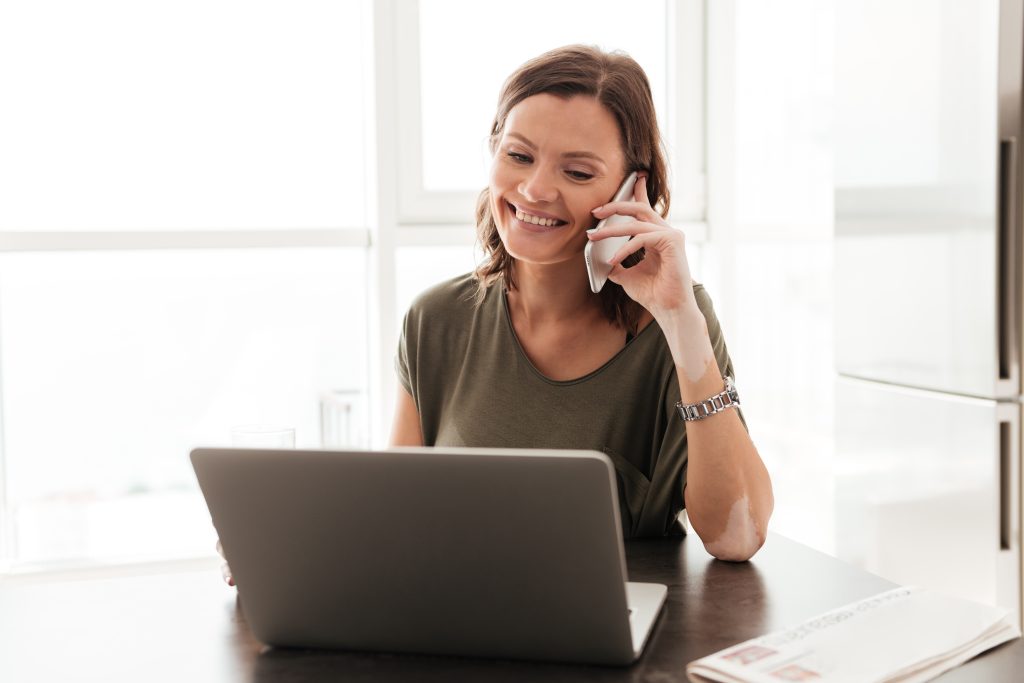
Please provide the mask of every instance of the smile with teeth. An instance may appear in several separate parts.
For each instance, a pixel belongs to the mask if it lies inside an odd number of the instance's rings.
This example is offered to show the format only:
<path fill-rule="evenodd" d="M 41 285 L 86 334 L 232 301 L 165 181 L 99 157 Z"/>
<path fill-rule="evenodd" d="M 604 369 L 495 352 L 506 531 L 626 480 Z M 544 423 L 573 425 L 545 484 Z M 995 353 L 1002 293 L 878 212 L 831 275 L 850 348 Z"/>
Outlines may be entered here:
<path fill-rule="evenodd" d="M 552 227 L 566 224 L 567 222 L 557 219 L 544 218 L 527 213 L 516 207 L 510 204 L 514 211 L 516 218 L 521 221 L 530 223 L 545 227 Z"/>

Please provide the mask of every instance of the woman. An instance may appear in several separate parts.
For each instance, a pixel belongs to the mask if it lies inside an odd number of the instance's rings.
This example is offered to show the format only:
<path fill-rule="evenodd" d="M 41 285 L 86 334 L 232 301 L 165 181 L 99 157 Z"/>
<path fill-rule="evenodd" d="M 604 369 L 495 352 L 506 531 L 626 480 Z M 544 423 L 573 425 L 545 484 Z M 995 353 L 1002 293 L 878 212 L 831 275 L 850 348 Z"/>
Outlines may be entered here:
<path fill-rule="evenodd" d="M 553 50 L 523 65 L 504 83 L 489 140 L 493 158 L 489 184 L 478 199 L 477 228 L 487 258 L 475 272 L 438 285 L 419 297 L 406 316 L 396 364 L 401 383 L 391 439 L 392 445 L 588 448 L 606 452 L 617 470 L 625 537 L 661 535 L 680 531 L 679 512 L 685 507 L 691 524 L 711 554 L 723 560 L 746 561 L 763 543 L 774 501 L 769 476 L 747 433 L 738 409 L 726 409 L 729 399 L 718 398 L 720 410 L 685 422 L 677 406 L 694 405 L 722 394 L 733 368 L 708 294 L 690 279 L 683 234 L 666 223 L 669 201 L 666 171 L 648 79 L 630 57 L 580 45 Z M 591 293 L 582 252 L 587 241 L 627 235 L 633 238 L 616 254 L 609 282 L 599 294 Z M 631 201 L 608 203 L 625 177 L 634 170 L 640 173 Z M 598 220 L 616 213 L 635 220 L 589 233 Z M 627 268 L 621 262 L 636 252 L 640 263 Z"/>

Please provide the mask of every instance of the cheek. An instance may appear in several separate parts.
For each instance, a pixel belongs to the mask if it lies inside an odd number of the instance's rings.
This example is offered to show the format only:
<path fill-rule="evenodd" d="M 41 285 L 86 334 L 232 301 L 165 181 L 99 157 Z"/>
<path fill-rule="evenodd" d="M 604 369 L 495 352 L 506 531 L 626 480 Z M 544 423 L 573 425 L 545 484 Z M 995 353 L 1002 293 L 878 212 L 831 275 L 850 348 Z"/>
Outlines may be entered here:
<path fill-rule="evenodd" d="M 500 218 L 503 214 L 504 205 L 505 207 L 503 196 L 508 193 L 511 184 L 514 180 L 506 167 L 502 164 L 496 161 L 491 166 L 489 177 L 488 186 L 490 197 L 491 210 L 498 224 L 499 228 L 502 227 Z"/>
<path fill-rule="evenodd" d="M 489 195 L 488 199 L 491 216 L 500 234 L 504 234 L 504 219 L 502 211 L 504 201 L 501 197 L 502 191 L 500 184 L 500 172 L 496 167 L 496 165 L 492 165 L 488 185 Z"/>
<path fill-rule="evenodd" d="M 491 164 L 488 181 L 492 195 L 497 194 L 501 194 L 508 191 L 509 185 L 512 181 L 510 177 L 510 172 L 506 164 L 502 163 L 496 159 Z"/>
<path fill-rule="evenodd" d="M 586 228 L 591 228 L 595 226 L 598 221 L 592 214 L 592 210 L 608 202 L 611 197 L 614 196 L 615 188 L 607 192 L 603 189 L 587 193 L 585 196 L 581 197 L 575 202 L 571 210 L 578 224 Z"/>

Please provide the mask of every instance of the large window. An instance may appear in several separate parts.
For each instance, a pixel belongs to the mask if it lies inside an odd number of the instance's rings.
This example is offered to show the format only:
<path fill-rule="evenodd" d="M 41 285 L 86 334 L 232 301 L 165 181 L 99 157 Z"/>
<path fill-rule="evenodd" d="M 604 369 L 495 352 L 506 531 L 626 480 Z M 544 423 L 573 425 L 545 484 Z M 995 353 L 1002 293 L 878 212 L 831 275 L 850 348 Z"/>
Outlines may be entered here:
<path fill-rule="evenodd" d="M 207 554 L 214 537 L 186 455 L 195 444 L 229 444 L 231 426 L 250 423 L 285 424 L 296 428 L 297 446 L 320 446 L 320 397 L 341 391 L 366 395 L 368 194 L 363 83 L 370 72 L 369 5 L 327 1 L 294 3 L 227 0 L 157 2 L 28 0 L 4 3 L 0 12 L 0 386 L 2 430 L 4 557 L 16 566 Z"/>
<path fill-rule="evenodd" d="M 665 17 L 664 0 L 638 0 L 614 22 L 607 19 L 623 6 L 613 0 L 521 0 L 512 13 L 501 3 L 463 1 L 421 0 L 418 61 L 420 77 L 420 126 L 423 137 L 421 172 L 422 188 L 428 191 L 477 191 L 486 184 L 489 153 L 485 144 L 502 80 L 523 62 L 557 45 L 580 43 L 625 51 L 646 67 L 661 120 L 665 119 L 666 68 L 665 51 L 666 31 L 655 23 L 652 27 L 651 16 Z M 453 41 L 452 26 L 474 26 L 477 30 L 460 31 Z"/>
<path fill-rule="evenodd" d="M 347 295 L 365 288 L 365 257 L 356 249 L 308 249 L 141 251 L 6 254 L 0 257 L 0 330 L 7 480 L 17 556 L 23 562 L 123 554 L 125 545 L 136 551 L 208 551 L 209 522 L 197 528 L 189 511 L 203 506 L 194 493 L 193 476 L 185 455 L 194 444 L 227 444 L 231 425 L 280 422 L 296 427 L 297 446 L 319 446 L 319 396 L 329 391 L 365 389 L 365 329 L 364 299 Z"/>
<path fill-rule="evenodd" d="M 630 52 L 649 73 L 676 180 L 674 220 L 703 233 L 703 1 L 646 0 L 624 12 L 621 2 L 525 2 L 509 7 L 458 0 L 271 1 L 11 0 L 0 9 L 0 570 L 211 554 L 214 533 L 186 457 L 191 446 L 229 444 L 231 427 L 251 422 L 295 427 L 297 447 L 384 442 L 394 386 L 392 363 L 400 317 L 415 294 L 437 281 L 469 271 L 477 261 L 472 222 L 473 199 L 486 182 L 486 137 L 501 80 L 523 60 L 559 45 L 578 41 Z M 354 403 L 357 424 L 340 437 L 323 422 L 339 400 Z"/>
<path fill-rule="evenodd" d="M 166 230 L 365 227 L 364 136 L 361 84 L 368 61 L 361 3 L 306 0 L 296 3 L 231 0 L 92 0 L 11 0 L 0 7 L 0 228 L 7 230 Z"/>

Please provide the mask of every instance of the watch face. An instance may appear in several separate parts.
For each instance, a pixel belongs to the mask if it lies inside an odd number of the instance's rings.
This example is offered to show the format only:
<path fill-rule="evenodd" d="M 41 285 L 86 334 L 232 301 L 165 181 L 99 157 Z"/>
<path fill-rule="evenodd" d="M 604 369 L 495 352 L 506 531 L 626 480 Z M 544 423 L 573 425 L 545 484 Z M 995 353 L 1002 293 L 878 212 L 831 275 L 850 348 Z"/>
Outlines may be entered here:
<path fill-rule="evenodd" d="M 733 400 L 738 402 L 738 396 L 733 379 L 728 376 L 724 377 L 725 382 L 726 392 L 728 392 Z"/>

